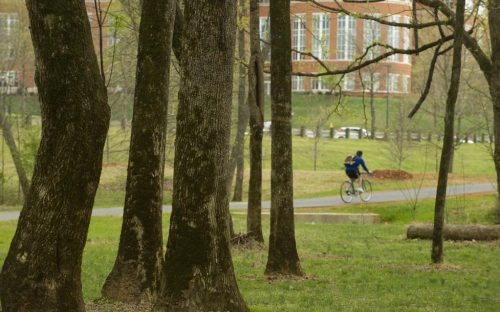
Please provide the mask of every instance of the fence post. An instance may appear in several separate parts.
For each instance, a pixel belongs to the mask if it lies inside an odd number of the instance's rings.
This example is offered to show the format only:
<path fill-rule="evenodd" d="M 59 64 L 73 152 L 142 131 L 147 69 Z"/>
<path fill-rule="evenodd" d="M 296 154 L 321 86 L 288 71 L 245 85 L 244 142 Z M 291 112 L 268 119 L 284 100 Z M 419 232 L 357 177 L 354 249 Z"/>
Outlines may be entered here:
<path fill-rule="evenodd" d="M 333 140 L 334 136 L 334 129 L 332 125 L 330 125 L 330 138 L 332 138 Z"/>
<path fill-rule="evenodd" d="M 432 142 L 432 134 L 430 131 L 428 134 L 428 142 Z"/>
<path fill-rule="evenodd" d="M 300 129 L 300 137 L 302 137 L 302 139 L 305 135 L 305 126 L 301 126 Z"/>
<path fill-rule="evenodd" d="M 362 131 L 361 127 L 358 131 L 358 135 L 359 137 L 357 138 L 362 139 L 363 138 Z"/>
<path fill-rule="evenodd" d="M 481 133 L 481 143 L 485 143 L 485 141 L 486 137 L 484 133 Z"/>
<path fill-rule="evenodd" d="M 346 128 L 345 132 L 346 136 L 346 139 L 350 139 L 350 128 Z"/>

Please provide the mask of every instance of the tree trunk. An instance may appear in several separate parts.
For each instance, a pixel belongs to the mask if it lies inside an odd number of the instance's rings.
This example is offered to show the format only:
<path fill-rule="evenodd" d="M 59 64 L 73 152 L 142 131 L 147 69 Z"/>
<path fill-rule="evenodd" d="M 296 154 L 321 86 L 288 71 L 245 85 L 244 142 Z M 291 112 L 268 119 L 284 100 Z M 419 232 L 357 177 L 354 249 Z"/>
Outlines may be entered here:
<path fill-rule="evenodd" d="M 124 212 L 118 254 L 113 269 L 106 280 L 102 290 L 103 296 L 111 300 L 138 303 L 155 299 L 159 290 L 161 270 L 163 265 L 162 216 L 164 166 L 170 63 L 172 37 L 175 13 L 175 0 L 162 1 L 144 0 L 142 4 L 142 15 L 139 33 L 139 46 L 133 116 Z"/>
<path fill-rule="evenodd" d="M 462 37 L 464 25 L 464 12 L 465 0 L 458 0 L 456 4 L 456 12 L 455 31 L 453 47 L 453 55 L 451 80 L 446 103 L 445 122 L 445 127 L 438 179 L 436 194 L 433 239 L 431 257 L 433 263 L 439 263 L 443 262 L 443 239 L 444 211 L 446 199 L 446 191 L 448 179 L 448 171 L 450 166 L 451 154 L 453 151 L 453 143 L 455 106 L 458 95 L 460 83 L 461 64 L 462 42 Z"/>
<path fill-rule="evenodd" d="M 370 132 L 371 130 L 371 135 L 370 137 L 372 140 L 376 138 L 375 136 L 376 134 L 376 120 L 375 101 L 375 94 L 373 88 L 373 80 L 371 85 L 370 92 L 370 107 L 371 123 L 371 127 Z"/>
<path fill-rule="evenodd" d="M 234 273 L 230 249 L 227 181 L 228 171 L 234 48 L 236 28 L 236 6 L 234 1 L 194 0 L 184 2 L 184 29 L 180 39 L 185 55 L 180 59 L 181 78 L 175 147 L 173 205 L 163 274 L 161 295 L 155 308 L 161 311 L 249 311 L 239 292 Z"/>
<path fill-rule="evenodd" d="M 101 173 L 103 149 L 108 128 L 110 114 L 104 81 L 100 76 L 96 56 L 93 47 L 90 27 L 83 0 L 26 0 L 30 21 L 30 26 L 37 66 L 35 79 L 39 90 L 42 118 L 42 135 L 35 166 L 30 190 L 20 215 L 17 228 L 2 270 L 0 295 L 3 311 L 85 311 L 81 285 L 81 272 L 82 252 L 85 244 L 93 204 Z"/>
<path fill-rule="evenodd" d="M 443 229 L 443 239 L 450 240 L 491 240 L 496 240 L 500 239 L 500 225 L 454 225 L 446 224 Z M 407 232 L 407 239 L 433 239 L 433 224 L 413 224 L 408 227 Z"/>
<path fill-rule="evenodd" d="M 271 78 L 272 121 L 271 190 L 271 217 L 268 260 L 266 268 L 266 274 L 292 274 L 299 275 L 303 274 L 296 247 L 294 224 L 292 154 L 291 111 L 291 54 L 290 1 L 284 0 L 275 0 L 270 2 L 271 44 Z"/>
<path fill-rule="evenodd" d="M 259 5 L 258 0 L 250 0 L 250 34 L 251 56 L 249 64 L 248 82 L 249 84 L 248 101 L 248 105 L 250 113 L 250 130 L 251 134 L 250 141 L 250 173 L 248 203 L 247 226 L 247 231 L 250 237 L 262 243 L 263 241 L 261 210 L 262 190 L 262 152 L 264 101 L 264 91 L 263 64 L 262 55 L 260 49 L 259 24 Z"/>
<path fill-rule="evenodd" d="M 11 126 L 4 113 L 2 108 L 0 111 L 0 121 L 4 137 L 11 154 L 16 170 L 21 188 L 22 190 L 23 196 L 26 200 L 29 190 L 29 181 L 27 177 L 22 163 L 21 156 L 17 147 L 11 128 Z"/>
<path fill-rule="evenodd" d="M 245 82 L 246 69 L 243 63 L 245 59 L 245 31 L 242 25 L 238 32 L 238 50 L 240 63 L 239 64 L 239 79 L 238 102 L 238 120 L 237 131 L 235 141 L 233 148 L 233 152 L 231 156 L 231 168 L 230 175 L 231 179 L 236 167 L 236 173 L 233 197 L 233 201 L 242 201 L 244 170 L 244 141 L 245 131 L 247 127 L 249 116 L 248 107 L 245 102 L 246 98 Z M 243 25 L 242 21 L 245 15 L 245 0 L 240 0 L 240 11 L 239 15 L 241 24 Z"/>
<path fill-rule="evenodd" d="M 495 144 L 494 159 L 497 176 L 497 184 L 498 196 L 500 196 L 500 32 L 496 30 L 500 29 L 500 0 L 490 0 L 488 3 L 490 35 L 491 41 L 491 56 L 492 64 L 489 83 L 489 88 L 493 103 L 494 121 L 494 136 Z M 499 197 L 499 201 L 496 206 L 495 213 L 496 218 L 495 222 L 500 224 L 500 197 Z"/>

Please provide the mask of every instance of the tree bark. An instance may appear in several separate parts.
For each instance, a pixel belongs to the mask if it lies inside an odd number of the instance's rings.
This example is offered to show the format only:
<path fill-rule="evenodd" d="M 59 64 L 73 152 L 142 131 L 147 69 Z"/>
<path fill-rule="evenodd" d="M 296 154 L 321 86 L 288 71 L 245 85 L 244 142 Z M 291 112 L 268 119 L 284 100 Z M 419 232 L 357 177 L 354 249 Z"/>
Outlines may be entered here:
<path fill-rule="evenodd" d="M 375 94 L 373 84 L 373 75 L 371 75 L 372 77 L 371 85 L 370 90 L 370 109 L 371 123 L 371 127 L 370 131 L 371 131 L 370 137 L 372 140 L 376 138 L 376 119 L 375 100 Z"/>
<path fill-rule="evenodd" d="M 246 57 L 245 48 L 245 30 L 241 25 L 238 32 L 238 50 L 240 63 L 239 64 L 239 79 L 238 102 L 238 120 L 237 131 L 231 157 L 231 161 L 230 176 L 232 176 L 236 167 L 235 183 L 234 184 L 233 201 L 242 201 L 244 170 L 244 141 L 245 131 L 247 127 L 249 116 L 248 107 L 246 104 L 246 94 L 245 81 L 246 69 L 243 63 Z M 245 15 L 246 5 L 245 7 L 246 0 L 240 0 L 240 9 L 239 16 L 241 24 Z"/>
<path fill-rule="evenodd" d="M 489 74 L 489 88 L 492 100 L 494 116 L 494 138 L 495 144 L 494 159 L 497 176 L 497 191 L 500 196 L 500 34 L 498 30 L 500 27 L 500 0 L 490 0 L 488 3 L 488 16 L 490 33 L 491 47 L 491 57 L 492 63 L 491 70 Z M 499 198 L 495 210 L 495 222 L 500 224 L 500 197 Z"/>
<path fill-rule="evenodd" d="M 159 290 L 161 271 L 163 263 L 162 216 L 165 140 L 167 119 L 170 61 L 175 10 L 175 0 L 162 1 L 144 0 L 142 4 L 142 15 L 139 32 L 139 44 L 133 117 L 123 220 L 118 253 L 113 269 L 107 278 L 102 290 L 103 297 L 112 300 L 138 303 L 155 299 Z"/>
<path fill-rule="evenodd" d="M 162 282 L 161 296 L 157 302 L 156 309 L 162 311 L 249 311 L 239 292 L 234 273 L 230 249 L 227 181 L 228 171 L 234 48 L 236 28 L 236 6 L 235 1 L 193 0 L 184 2 L 184 25 L 180 40 L 185 52 L 180 62 L 181 78 L 175 147 L 173 205 Z"/>
<path fill-rule="evenodd" d="M 39 91 L 42 119 L 42 135 L 29 194 L 22 209 L 17 228 L 2 270 L 0 295 L 3 311 L 85 311 L 81 285 L 81 272 L 82 252 L 85 244 L 93 204 L 101 173 L 103 149 L 109 124 L 110 111 L 107 102 L 106 87 L 99 73 L 98 65 L 92 42 L 90 26 L 84 2 L 80 0 L 26 0 L 31 32 L 36 58 L 36 82 Z"/>
<path fill-rule="evenodd" d="M 448 171 L 450 167 L 451 155 L 453 151 L 453 143 L 455 106 L 458 95 L 460 83 L 462 42 L 464 23 L 464 12 L 465 0 L 457 0 L 456 5 L 455 30 L 453 48 L 453 52 L 452 71 L 450 85 L 447 98 L 445 116 L 445 127 L 438 179 L 436 194 L 433 239 L 431 257 L 433 263 L 439 263 L 443 262 L 443 238 L 444 216 L 444 211 L 446 200 L 446 191 L 448 179 Z"/>
<path fill-rule="evenodd" d="M 500 225 L 452 225 L 446 224 L 443 229 L 443 238 L 447 240 L 482 240 L 480 241 L 489 240 L 496 240 L 500 239 Z M 433 224 L 415 224 L 409 226 L 407 230 L 407 239 L 433 239 Z"/>
<path fill-rule="evenodd" d="M 248 235 L 256 241 L 263 242 L 261 210 L 262 192 L 262 152 L 264 101 L 264 87 L 263 64 L 262 55 L 260 49 L 259 24 L 259 4 L 258 0 L 250 0 L 250 42 L 251 56 L 249 64 L 248 81 L 249 86 L 248 99 L 248 106 L 250 113 L 250 171 L 247 222 L 247 229 Z"/>
<path fill-rule="evenodd" d="M 284 0 L 275 0 L 270 2 L 271 44 L 271 78 L 272 119 L 271 186 L 271 227 L 269 243 L 268 261 L 266 267 L 266 274 L 286 274 L 303 275 L 296 247 L 294 223 L 293 190 L 292 149 L 291 116 L 291 50 L 290 1 Z"/>
<path fill-rule="evenodd" d="M 19 151 L 16 145 L 15 139 L 11 129 L 11 125 L 7 119 L 2 109 L 0 109 L 0 121 L 4 137 L 11 154 L 16 170 L 21 188 L 24 197 L 26 200 L 29 190 L 29 181 L 26 175 Z"/>

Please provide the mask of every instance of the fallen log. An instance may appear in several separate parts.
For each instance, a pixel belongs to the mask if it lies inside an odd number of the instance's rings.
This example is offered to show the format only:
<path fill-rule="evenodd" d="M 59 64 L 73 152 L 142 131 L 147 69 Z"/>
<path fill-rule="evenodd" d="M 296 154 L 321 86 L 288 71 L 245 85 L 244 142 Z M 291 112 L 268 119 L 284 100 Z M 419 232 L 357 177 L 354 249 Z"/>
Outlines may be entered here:
<path fill-rule="evenodd" d="M 483 241 L 500 239 L 500 225 L 444 225 L 443 238 L 446 240 L 479 240 Z M 433 224 L 411 224 L 407 230 L 407 239 L 432 239 L 433 231 Z"/>

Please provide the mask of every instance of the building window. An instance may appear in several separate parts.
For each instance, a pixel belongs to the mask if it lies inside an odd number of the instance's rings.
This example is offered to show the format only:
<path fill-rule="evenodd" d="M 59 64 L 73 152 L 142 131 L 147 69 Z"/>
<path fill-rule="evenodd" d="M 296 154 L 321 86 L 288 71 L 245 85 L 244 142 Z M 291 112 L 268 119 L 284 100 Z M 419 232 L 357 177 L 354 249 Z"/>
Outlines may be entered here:
<path fill-rule="evenodd" d="M 353 73 L 349 73 L 344 75 L 342 85 L 342 90 L 345 91 L 353 91 L 355 88 L 355 78 Z"/>
<path fill-rule="evenodd" d="M 371 45 L 374 43 L 380 42 L 381 32 L 381 28 L 379 23 L 375 21 L 371 20 L 364 20 L 364 27 L 363 32 L 364 36 L 363 38 L 364 52 Z M 372 59 L 380 55 L 380 46 L 374 46 L 369 49 L 366 55 L 368 59 Z"/>
<path fill-rule="evenodd" d="M 329 14 L 323 13 L 313 13 L 313 55 L 322 60 L 327 60 L 329 57 L 330 35 L 330 31 Z"/>
<path fill-rule="evenodd" d="M 399 75 L 397 74 L 390 74 L 389 73 L 387 82 L 388 86 L 388 91 L 391 92 L 399 92 L 399 83 L 398 85 L 399 79 Z"/>
<path fill-rule="evenodd" d="M 304 91 L 304 77 L 302 76 L 292 76 L 292 91 L 296 92 L 300 92 Z"/>
<path fill-rule="evenodd" d="M 312 91 L 315 92 L 328 92 L 331 90 L 327 88 L 327 86 L 326 79 L 323 77 L 313 77 L 312 80 Z"/>
<path fill-rule="evenodd" d="M 18 29 L 19 17 L 17 13 L 0 13 L 0 37 L 15 35 L 16 34 Z"/>
<path fill-rule="evenodd" d="M 337 49 L 336 58 L 339 60 L 350 60 L 354 58 L 355 51 L 356 37 L 356 21 L 354 17 L 345 15 L 340 15 L 339 13 L 338 17 L 337 28 Z"/>
<path fill-rule="evenodd" d="M 405 93 L 410 93 L 410 76 L 406 75 L 403 75 L 402 78 L 402 92 Z"/>
<path fill-rule="evenodd" d="M 400 27 L 394 26 L 388 26 L 387 33 L 387 42 L 389 46 L 396 49 L 400 48 Z M 394 15 L 389 17 L 388 21 L 397 23 L 400 21 L 400 17 L 396 15 Z M 395 62 L 399 61 L 399 54 L 393 54 L 388 57 L 389 62 L 390 61 L 394 61 Z"/>
<path fill-rule="evenodd" d="M 364 88 L 365 91 L 370 92 L 373 90 L 375 92 L 379 90 L 380 86 L 380 74 L 378 73 L 363 73 L 362 76 Z"/>
<path fill-rule="evenodd" d="M 264 4 L 269 4 L 269 0 L 259 0 L 259 3 Z"/>
<path fill-rule="evenodd" d="M 403 49 L 409 49 L 410 47 L 410 32 L 409 28 L 403 28 Z M 410 55 L 408 54 L 403 54 L 403 62 L 409 64 L 410 62 Z M 410 23 L 410 19 L 408 16 L 404 16 L 404 22 L 408 24 Z"/>
<path fill-rule="evenodd" d="M 0 71 L 0 94 L 14 94 L 18 91 L 17 90 L 19 84 L 18 75 L 16 71 Z"/>
<path fill-rule="evenodd" d="M 264 94 L 266 95 L 270 95 L 271 93 L 271 81 L 269 76 L 265 76 L 267 77 L 264 77 Z"/>
<path fill-rule="evenodd" d="M 260 42 L 261 51 L 263 52 L 263 58 L 266 60 L 270 60 L 270 48 L 268 43 L 265 42 L 270 42 L 270 27 L 269 18 L 267 17 L 260 17 L 259 24 L 259 32 L 261 41 Z"/>
<path fill-rule="evenodd" d="M 299 51 L 303 51 L 306 49 L 305 42 L 305 15 L 295 15 L 293 21 L 293 28 L 292 49 Z M 296 52 L 292 52 L 292 60 L 300 60 L 304 59 L 302 54 Z"/>

